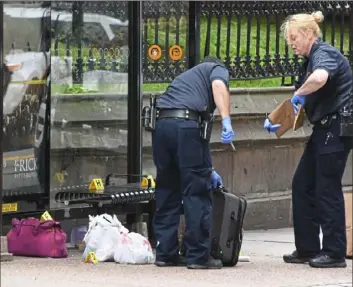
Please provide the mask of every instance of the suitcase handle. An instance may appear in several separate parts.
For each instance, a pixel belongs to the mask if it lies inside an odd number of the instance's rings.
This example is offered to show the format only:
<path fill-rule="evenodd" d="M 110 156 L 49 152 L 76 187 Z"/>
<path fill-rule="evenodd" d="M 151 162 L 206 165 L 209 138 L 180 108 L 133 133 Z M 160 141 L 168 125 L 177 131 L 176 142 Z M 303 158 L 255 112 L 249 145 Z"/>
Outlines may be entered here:
<path fill-rule="evenodd" d="M 223 185 L 218 185 L 216 189 L 214 190 L 217 192 L 219 192 L 228 193 L 228 192 Z"/>

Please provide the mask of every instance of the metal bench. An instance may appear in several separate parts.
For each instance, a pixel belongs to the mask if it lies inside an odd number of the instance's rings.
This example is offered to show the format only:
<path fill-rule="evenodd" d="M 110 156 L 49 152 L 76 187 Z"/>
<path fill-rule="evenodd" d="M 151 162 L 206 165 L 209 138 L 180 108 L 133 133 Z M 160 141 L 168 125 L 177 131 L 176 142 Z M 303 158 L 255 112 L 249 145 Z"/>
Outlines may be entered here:
<path fill-rule="evenodd" d="M 86 204 L 93 208 L 94 212 L 96 215 L 104 213 L 113 212 L 117 214 L 127 213 L 127 223 L 130 224 L 139 220 L 143 214 L 148 214 L 148 219 L 147 223 L 149 240 L 154 244 L 154 239 L 152 229 L 152 221 L 154 213 L 154 202 L 155 198 L 154 179 L 147 175 L 109 174 L 105 179 L 102 190 L 90 190 L 90 186 L 95 179 L 89 184 L 70 186 L 58 188 L 52 191 L 55 193 L 55 201 L 69 207 L 81 204 Z M 136 178 L 136 182 L 123 184 L 119 183 L 114 183 L 114 179 L 123 179 L 132 176 Z M 141 185 L 143 181 L 145 185 Z M 135 207 L 138 205 L 139 209 Z"/>

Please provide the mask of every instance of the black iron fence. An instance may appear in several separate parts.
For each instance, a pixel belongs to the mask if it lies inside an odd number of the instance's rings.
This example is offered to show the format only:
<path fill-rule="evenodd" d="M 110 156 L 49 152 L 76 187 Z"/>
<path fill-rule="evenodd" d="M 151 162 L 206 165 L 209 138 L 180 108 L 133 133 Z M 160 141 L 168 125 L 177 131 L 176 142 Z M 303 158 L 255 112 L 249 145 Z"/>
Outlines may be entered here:
<path fill-rule="evenodd" d="M 290 14 L 305 12 L 323 11 L 325 18 L 322 28 L 322 38 L 336 46 L 349 58 L 353 67 L 353 3 L 349 1 L 238 1 L 217 2 L 203 1 L 200 8 L 200 49 L 201 59 L 208 55 L 215 55 L 222 59 L 230 70 L 231 78 L 237 80 L 269 78 L 274 77 L 291 77 L 297 75 L 301 60 L 289 51 L 280 33 L 280 27 L 284 18 Z M 161 82 L 170 81 L 187 67 L 187 54 L 179 61 L 175 62 L 168 57 L 168 48 L 174 44 L 179 45 L 186 51 L 188 30 L 186 26 L 187 9 L 157 9 L 161 2 L 145 2 L 145 19 L 144 42 L 149 46 L 156 44 L 162 46 L 163 56 L 160 60 L 152 60 L 148 58 L 148 48 L 145 48 L 144 81 L 149 82 L 157 81 Z M 181 5 L 174 2 L 164 2 L 163 6 L 171 7 Z"/>
<path fill-rule="evenodd" d="M 197 40 L 200 47 L 200 58 L 209 55 L 215 55 L 221 58 L 229 69 L 232 79 L 239 80 L 294 77 L 298 74 L 300 59 L 290 52 L 280 32 L 280 26 L 286 15 L 303 12 L 323 11 L 325 18 L 322 28 L 322 38 L 340 49 L 342 53 L 348 57 L 353 67 L 353 1 L 228 1 L 220 2 L 202 1 L 198 6 L 200 30 Z M 52 13 L 56 10 L 65 10 L 72 13 L 72 34 L 68 35 L 59 29 L 55 29 L 57 23 L 52 19 L 52 55 L 73 57 L 73 82 L 81 82 L 84 71 L 105 70 L 126 73 L 128 52 L 126 49 L 128 33 L 126 21 L 126 2 L 108 1 L 101 2 L 87 1 L 85 2 L 52 2 Z M 188 24 L 189 2 L 179 1 L 143 1 L 143 77 L 145 83 L 162 82 L 170 82 L 173 78 L 188 68 Z M 115 35 L 112 39 L 103 35 L 110 32 L 99 33 L 91 26 L 85 27 L 84 13 L 93 13 L 109 17 L 121 20 L 121 25 L 116 24 L 112 31 Z M 105 25 L 102 19 L 101 26 Z"/>

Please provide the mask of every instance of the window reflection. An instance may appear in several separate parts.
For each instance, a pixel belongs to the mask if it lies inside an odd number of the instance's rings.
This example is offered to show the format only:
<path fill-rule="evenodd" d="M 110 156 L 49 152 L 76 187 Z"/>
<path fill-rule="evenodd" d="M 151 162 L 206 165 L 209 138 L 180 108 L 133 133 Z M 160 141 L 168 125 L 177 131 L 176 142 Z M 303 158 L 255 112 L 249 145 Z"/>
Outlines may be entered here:
<path fill-rule="evenodd" d="M 4 52 L 7 90 L 4 94 L 4 134 L 3 141 L 4 153 L 4 192 L 20 191 L 20 194 L 44 192 L 44 187 L 51 189 L 51 208 L 56 207 L 53 199 L 57 188 L 87 184 L 92 178 L 103 177 L 109 173 L 126 173 L 127 133 L 127 93 L 128 77 L 127 73 L 129 52 L 128 39 L 127 2 L 76 2 L 7 2 L 4 6 Z M 51 134 L 48 139 L 49 125 Z"/>
<path fill-rule="evenodd" d="M 50 181 L 51 189 L 88 184 L 91 179 L 99 177 L 103 178 L 110 173 L 126 173 L 127 133 L 127 93 L 128 77 L 127 72 L 128 54 L 128 39 L 127 2 L 116 1 L 110 2 L 87 2 L 52 2 L 51 7 L 51 88 L 51 149 L 50 153 L 51 163 Z M 53 200 L 55 192 L 51 193 L 51 206 L 56 207 L 60 206 Z"/>
<path fill-rule="evenodd" d="M 4 58 L 7 72 L 5 82 L 6 90 L 3 101 L 3 126 L 3 191 L 4 195 L 13 195 L 37 193 L 43 193 L 44 177 L 38 176 L 39 160 L 35 150 L 35 131 L 41 102 L 46 100 L 47 92 L 47 75 L 50 61 L 49 50 L 50 37 L 48 27 L 48 22 L 50 18 L 50 2 L 34 2 L 30 3 L 20 2 L 4 3 L 4 44 Z"/>

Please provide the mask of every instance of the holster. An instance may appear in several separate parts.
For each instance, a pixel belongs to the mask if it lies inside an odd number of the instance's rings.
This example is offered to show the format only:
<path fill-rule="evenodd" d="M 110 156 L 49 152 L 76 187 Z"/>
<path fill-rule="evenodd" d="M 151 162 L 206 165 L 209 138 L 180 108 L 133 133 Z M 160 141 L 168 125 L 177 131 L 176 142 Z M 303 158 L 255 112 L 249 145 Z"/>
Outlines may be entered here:
<path fill-rule="evenodd" d="M 144 127 L 146 131 L 151 132 L 152 132 L 155 130 L 156 118 L 156 112 L 157 114 L 156 105 L 156 95 L 152 94 L 151 96 L 150 94 L 150 104 L 147 106 L 143 107 L 142 114 L 143 127 Z"/>
<path fill-rule="evenodd" d="M 208 142 L 210 141 L 211 136 L 212 132 L 213 124 L 215 118 L 213 114 L 211 114 L 206 111 L 207 112 L 202 113 L 201 130 L 201 138 Z"/>
<path fill-rule="evenodd" d="M 340 127 L 340 134 L 338 134 L 342 137 L 353 137 L 353 101 L 351 101 L 351 102 L 342 108 L 339 113 Z"/>

